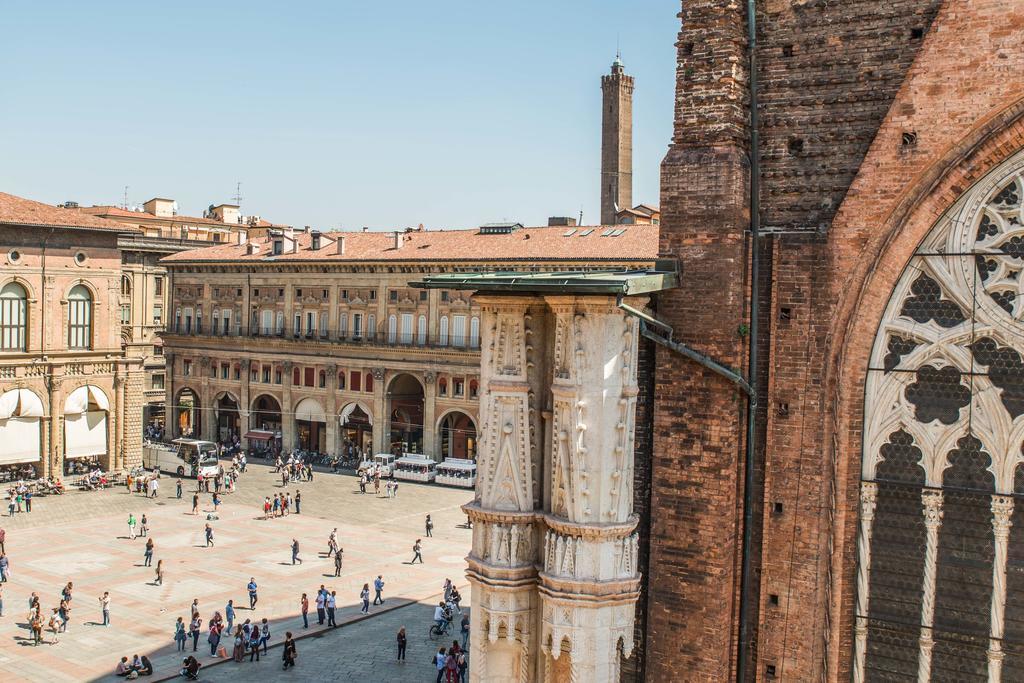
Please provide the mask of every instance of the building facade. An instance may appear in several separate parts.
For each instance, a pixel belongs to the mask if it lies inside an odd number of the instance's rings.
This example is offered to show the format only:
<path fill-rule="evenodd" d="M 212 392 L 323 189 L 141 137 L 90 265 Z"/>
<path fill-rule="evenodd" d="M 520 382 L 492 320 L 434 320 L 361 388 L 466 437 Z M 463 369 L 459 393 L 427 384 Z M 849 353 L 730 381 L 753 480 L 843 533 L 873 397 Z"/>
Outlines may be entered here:
<path fill-rule="evenodd" d="M 340 454 L 350 443 L 366 453 L 401 451 L 421 453 L 434 457 L 476 457 L 479 421 L 481 310 L 467 292 L 414 289 L 408 284 L 428 274 L 504 270 L 550 271 L 571 267 L 608 268 L 645 266 L 652 263 L 657 241 L 656 226 L 558 227 L 528 228 L 510 224 L 487 226 L 474 230 L 333 233 L 274 231 L 265 238 L 176 254 L 163 260 L 171 276 L 171 317 L 163 337 L 169 371 L 166 395 L 171 436 L 190 435 L 219 441 L 234 434 L 245 438 L 245 447 L 280 446 Z"/>
<path fill-rule="evenodd" d="M 129 357 L 141 359 L 145 373 L 143 393 L 143 424 L 163 426 L 164 420 L 166 369 L 159 334 L 165 326 L 170 298 L 166 268 L 159 262 L 162 257 L 211 243 L 237 243 L 253 236 L 265 235 L 272 225 L 258 216 L 244 216 L 236 204 L 211 205 L 201 217 L 179 214 L 177 201 L 165 198 L 154 198 L 133 209 L 110 206 L 93 206 L 79 208 L 82 213 L 103 218 L 130 227 L 131 231 L 122 235 L 119 243 L 122 255 L 121 305 L 118 313 L 121 325 L 122 342 Z M 75 202 L 67 202 L 64 207 L 78 208 Z"/>
<path fill-rule="evenodd" d="M 676 329 L 678 339 L 734 368 L 746 368 L 751 348 L 758 348 L 752 488 L 745 487 L 747 398 L 734 383 L 660 346 L 655 353 L 649 569 L 644 580 L 646 630 L 638 676 L 647 680 L 928 681 L 1015 681 L 1024 666 L 1024 614 L 1020 588 L 1024 542 L 1021 406 L 1024 381 L 1018 243 L 1023 239 L 1024 85 L 1015 75 L 1024 71 L 1024 7 L 1008 0 L 911 0 L 847 3 L 757 1 L 757 71 L 750 70 L 745 3 L 697 0 L 681 3 L 674 138 L 662 166 L 660 253 L 682 260 L 682 287 L 657 296 L 658 315 Z M 759 273 L 752 270 L 751 211 L 760 220 Z M 760 113 L 760 147 L 751 150 L 751 106 Z M 756 151 L 761 192 L 751 202 L 751 166 Z M 751 310 L 758 312 L 757 336 L 751 339 Z M 761 296 L 750 300 L 755 275 Z"/>
<path fill-rule="evenodd" d="M 124 353 L 119 312 L 123 299 L 120 236 L 131 229 L 100 218 L 0 193 L 0 241 L 4 251 L 0 265 L 0 475 L 4 480 L 53 476 L 58 477 L 96 465 L 108 470 L 133 466 L 141 460 L 141 410 L 143 374 L 140 360 Z"/>

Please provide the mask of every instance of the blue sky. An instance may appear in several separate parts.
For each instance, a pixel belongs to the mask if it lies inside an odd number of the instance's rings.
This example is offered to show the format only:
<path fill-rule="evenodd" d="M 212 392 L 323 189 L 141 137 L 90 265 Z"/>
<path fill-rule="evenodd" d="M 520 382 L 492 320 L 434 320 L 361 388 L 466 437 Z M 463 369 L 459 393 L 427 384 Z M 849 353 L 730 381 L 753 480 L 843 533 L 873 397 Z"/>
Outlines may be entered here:
<path fill-rule="evenodd" d="M 322 228 L 469 227 L 501 219 L 542 225 L 548 215 L 584 215 L 585 223 L 598 220 L 600 75 L 609 69 L 618 39 L 627 71 L 638 79 L 634 102 L 634 202 L 658 202 L 658 166 L 670 140 L 678 2 L 671 0 L 380 1 L 294 2 L 5 2 L 0 22 L 0 190 L 46 202 L 120 203 L 125 185 L 134 204 L 158 195 L 178 199 L 181 212 L 195 216 L 211 203 L 229 202 L 241 180 L 244 212 L 295 225 Z"/>

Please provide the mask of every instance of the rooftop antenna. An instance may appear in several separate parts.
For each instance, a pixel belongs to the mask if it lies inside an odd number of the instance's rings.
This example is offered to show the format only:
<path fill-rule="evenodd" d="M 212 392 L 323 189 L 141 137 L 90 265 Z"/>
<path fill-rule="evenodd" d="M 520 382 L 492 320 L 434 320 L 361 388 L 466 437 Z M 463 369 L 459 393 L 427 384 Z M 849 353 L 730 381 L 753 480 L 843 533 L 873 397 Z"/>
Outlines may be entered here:
<path fill-rule="evenodd" d="M 578 226 L 579 225 L 583 225 L 583 209 L 581 208 L 579 212 Z"/>
<path fill-rule="evenodd" d="M 122 209 L 127 210 L 128 208 L 128 194 L 129 186 L 125 184 L 124 189 L 123 198 Z"/>
<path fill-rule="evenodd" d="M 240 180 L 236 185 L 236 194 L 231 198 L 235 201 L 233 202 L 240 207 L 243 198 L 241 195 L 240 189 L 241 185 Z"/>

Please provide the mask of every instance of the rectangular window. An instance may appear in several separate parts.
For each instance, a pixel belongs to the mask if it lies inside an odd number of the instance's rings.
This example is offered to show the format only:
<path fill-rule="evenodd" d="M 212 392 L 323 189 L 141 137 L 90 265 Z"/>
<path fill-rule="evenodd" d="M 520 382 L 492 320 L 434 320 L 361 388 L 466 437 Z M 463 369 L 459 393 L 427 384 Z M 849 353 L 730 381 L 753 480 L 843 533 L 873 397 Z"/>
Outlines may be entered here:
<path fill-rule="evenodd" d="M 318 377 L 318 384 L 319 388 L 326 388 L 326 372 L 320 370 Z"/>
<path fill-rule="evenodd" d="M 240 381 L 240 368 L 239 364 L 234 366 L 233 375 L 233 379 L 237 381 Z"/>
<path fill-rule="evenodd" d="M 163 296 L 163 290 L 164 278 L 161 276 L 154 276 L 154 296 Z"/>
<path fill-rule="evenodd" d="M 449 292 L 445 290 L 442 290 L 440 295 L 441 297 L 441 301 L 444 302 L 448 302 L 449 300 Z"/>
<path fill-rule="evenodd" d="M 131 324 L 131 306 L 128 302 L 124 304 L 121 304 L 120 311 L 121 324 Z"/>
<path fill-rule="evenodd" d="M 221 371 L 221 379 L 225 379 L 225 380 L 229 378 L 229 369 L 230 365 L 225 363 L 220 365 Z"/>
<path fill-rule="evenodd" d="M 162 304 L 154 304 L 152 313 L 153 321 L 153 325 L 162 325 L 162 316 L 163 308 Z"/>
<path fill-rule="evenodd" d="M 308 338 L 314 335 L 316 331 L 316 313 L 311 311 L 306 311 L 306 327 L 305 331 Z"/>
<path fill-rule="evenodd" d="M 152 389 L 157 390 L 163 390 L 165 387 L 165 374 L 153 374 L 151 384 Z"/>
<path fill-rule="evenodd" d="M 396 290 L 389 290 L 389 300 L 395 303 L 398 299 L 398 291 Z"/>
<path fill-rule="evenodd" d="M 296 291 L 296 296 L 297 298 L 301 298 L 302 296 L 302 290 L 301 288 L 297 288 Z"/>
<path fill-rule="evenodd" d="M 348 314 L 342 309 L 339 313 L 339 337 L 343 339 L 347 338 L 348 332 Z"/>
<path fill-rule="evenodd" d="M 222 312 L 223 328 L 223 334 L 226 336 L 231 334 L 230 328 L 231 318 L 231 313 L 228 309 Z"/>
<path fill-rule="evenodd" d="M 402 344 L 411 344 L 413 341 L 413 314 L 402 314 L 401 319 L 401 329 L 399 342 Z"/>
<path fill-rule="evenodd" d="M 453 396 L 458 397 L 462 397 L 464 394 L 464 378 L 453 378 Z"/>
<path fill-rule="evenodd" d="M 377 299 L 377 291 L 372 289 L 369 293 L 369 298 L 372 302 L 373 301 Z"/>
<path fill-rule="evenodd" d="M 183 369 L 183 375 L 187 377 L 191 375 L 192 361 L 188 359 L 184 359 L 182 367 Z"/>
<path fill-rule="evenodd" d="M 361 391 L 361 373 L 357 371 L 352 371 L 350 374 L 350 379 L 349 386 L 351 391 Z"/>
<path fill-rule="evenodd" d="M 313 387 L 314 385 L 315 372 L 314 368 L 306 367 L 304 370 L 304 385 L 308 387 Z"/>
<path fill-rule="evenodd" d="M 254 365 L 250 367 L 250 382 L 259 382 L 259 368 Z"/>
<path fill-rule="evenodd" d="M 274 383 L 279 385 L 282 384 L 282 370 L 278 367 L 274 372 Z"/>
<path fill-rule="evenodd" d="M 293 327 L 293 334 L 297 337 L 301 335 L 301 314 L 298 313 L 294 314 Z"/>
<path fill-rule="evenodd" d="M 327 289 L 323 289 L 322 292 L 322 299 L 326 301 L 329 297 L 329 292 Z"/>
<path fill-rule="evenodd" d="M 358 313 L 353 314 L 353 324 L 352 326 L 353 338 L 358 340 L 362 337 L 363 315 Z"/>
<path fill-rule="evenodd" d="M 320 316 L 320 337 L 324 338 L 328 337 L 328 316 L 323 311 Z"/>
<path fill-rule="evenodd" d="M 68 299 L 69 313 L 68 347 L 72 349 L 86 349 L 91 347 L 91 317 L 92 309 L 90 299 Z"/>
<path fill-rule="evenodd" d="M 452 345 L 457 347 L 461 347 L 465 346 L 466 340 L 466 316 L 462 315 L 457 315 L 452 317 L 452 329 L 451 331 Z"/>
<path fill-rule="evenodd" d="M 425 290 L 423 290 L 419 292 L 419 299 L 422 303 L 422 301 L 427 301 L 428 297 L 428 292 Z"/>
<path fill-rule="evenodd" d="M 267 365 L 262 365 L 262 383 L 270 383 L 271 373 L 271 366 Z"/>
<path fill-rule="evenodd" d="M 349 298 L 348 291 L 347 289 L 343 289 L 342 291 L 341 289 L 341 300 L 346 302 Z"/>
<path fill-rule="evenodd" d="M 374 384 L 374 379 L 372 373 L 367 373 L 365 377 L 365 392 L 373 392 Z"/>

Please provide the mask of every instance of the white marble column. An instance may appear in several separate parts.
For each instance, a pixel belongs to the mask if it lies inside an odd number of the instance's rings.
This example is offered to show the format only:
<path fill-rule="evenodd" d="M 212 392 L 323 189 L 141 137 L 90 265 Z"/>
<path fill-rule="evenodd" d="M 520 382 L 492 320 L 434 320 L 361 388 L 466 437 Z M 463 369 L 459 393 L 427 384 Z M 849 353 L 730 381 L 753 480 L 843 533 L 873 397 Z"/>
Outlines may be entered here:
<path fill-rule="evenodd" d="M 633 443 L 637 388 L 636 373 L 638 326 L 636 319 L 626 316 L 609 297 L 550 296 L 545 299 L 554 316 L 551 392 L 552 400 L 550 511 L 545 517 L 544 557 L 539 589 L 542 603 L 541 648 L 550 661 L 544 664 L 552 682 L 589 681 L 600 683 L 619 681 L 620 655 L 630 656 L 633 646 L 634 605 L 639 595 L 637 516 L 633 512 Z"/>
<path fill-rule="evenodd" d="M 873 482 L 862 482 L 860 500 L 861 509 L 858 542 L 857 599 L 855 622 L 855 650 L 853 679 L 854 683 L 863 683 L 865 679 L 865 664 L 868 629 L 869 584 L 873 522 L 877 501 L 877 484 Z"/>
<path fill-rule="evenodd" d="M 990 644 L 987 652 L 989 681 L 993 683 L 999 683 L 1001 679 L 1003 658 L 1002 643 L 1004 632 L 1006 589 L 1007 551 L 1014 502 L 1011 496 L 993 495 L 991 503 L 993 533 L 994 537 L 993 586 L 991 602 L 990 629 Z"/>
<path fill-rule="evenodd" d="M 474 610 L 471 635 L 470 680 L 474 683 L 530 683 L 537 680 L 537 629 L 538 597 L 536 592 L 538 548 L 534 491 L 536 438 L 533 428 L 534 401 L 540 390 L 531 340 L 543 322 L 543 315 L 535 312 L 541 301 L 534 297 L 477 297 L 483 311 L 481 367 L 480 436 L 476 493 L 474 501 L 463 508 L 473 522 L 473 547 L 467 560 Z"/>
<path fill-rule="evenodd" d="M 921 492 L 926 533 L 926 546 L 922 587 L 921 625 L 918 680 L 922 683 L 928 683 L 931 678 L 931 661 L 934 642 L 932 631 L 933 626 L 938 544 L 938 536 L 943 514 L 942 507 L 943 496 L 941 490 L 926 489 Z"/>

